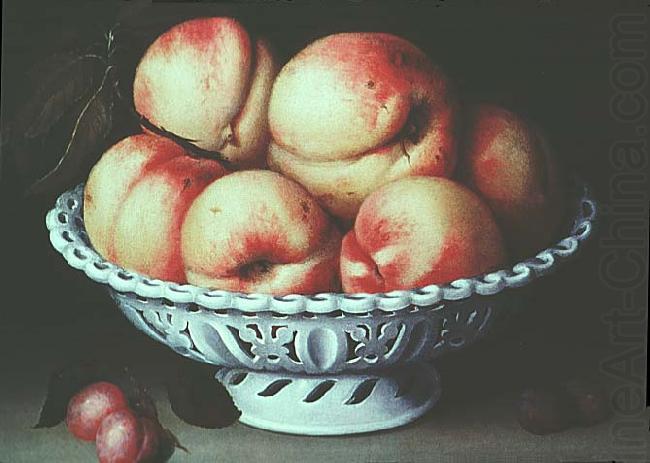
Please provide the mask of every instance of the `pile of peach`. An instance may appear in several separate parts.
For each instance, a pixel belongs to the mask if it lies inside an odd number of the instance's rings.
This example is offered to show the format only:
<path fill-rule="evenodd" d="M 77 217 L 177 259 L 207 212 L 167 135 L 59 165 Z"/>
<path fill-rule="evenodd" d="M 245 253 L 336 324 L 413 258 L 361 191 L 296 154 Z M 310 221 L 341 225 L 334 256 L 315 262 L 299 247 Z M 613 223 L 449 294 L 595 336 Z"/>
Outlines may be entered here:
<path fill-rule="evenodd" d="M 253 40 L 240 23 L 230 18 L 200 18 L 178 24 L 154 40 L 137 66 L 133 88 L 135 110 L 159 131 L 153 129 L 128 137 L 110 148 L 92 170 L 85 188 L 84 219 L 91 243 L 106 259 L 150 277 L 212 288 L 251 293 L 304 294 L 327 292 L 372 293 L 414 288 L 480 274 L 533 255 L 551 242 L 563 215 L 564 192 L 556 161 L 538 129 L 515 114 L 493 105 L 475 104 L 461 109 L 450 79 L 416 46 L 397 36 L 381 33 L 340 33 L 316 40 L 280 67 L 265 40 Z M 225 161 L 192 155 L 173 140 L 186 139 L 203 152 L 219 153 Z"/>

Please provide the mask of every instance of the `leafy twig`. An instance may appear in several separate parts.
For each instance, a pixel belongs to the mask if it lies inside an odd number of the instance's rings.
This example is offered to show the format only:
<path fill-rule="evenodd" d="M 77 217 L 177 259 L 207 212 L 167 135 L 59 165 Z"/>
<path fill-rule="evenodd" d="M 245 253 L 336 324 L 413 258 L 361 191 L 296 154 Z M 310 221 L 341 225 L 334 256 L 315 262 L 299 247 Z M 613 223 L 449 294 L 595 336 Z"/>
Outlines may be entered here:
<path fill-rule="evenodd" d="M 50 170 L 47 174 L 39 179 L 28 189 L 27 194 L 33 194 L 43 182 L 47 180 L 58 171 L 67 159 L 72 146 L 76 139 L 80 124 L 90 107 L 96 100 L 104 89 L 113 66 L 109 64 L 106 68 L 103 75 L 102 80 L 98 88 L 88 100 L 77 117 L 70 137 L 63 154 L 54 168 Z"/>

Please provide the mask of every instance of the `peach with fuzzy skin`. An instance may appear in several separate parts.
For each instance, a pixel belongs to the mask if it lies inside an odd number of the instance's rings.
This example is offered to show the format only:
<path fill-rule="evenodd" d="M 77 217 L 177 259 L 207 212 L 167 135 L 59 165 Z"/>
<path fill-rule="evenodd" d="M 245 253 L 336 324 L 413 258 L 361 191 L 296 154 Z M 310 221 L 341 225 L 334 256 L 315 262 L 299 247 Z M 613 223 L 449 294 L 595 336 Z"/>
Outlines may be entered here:
<path fill-rule="evenodd" d="M 158 37 L 147 50 L 136 70 L 133 91 L 136 110 L 153 124 L 188 140 L 202 149 L 221 152 L 227 160 L 240 167 L 260 166 L 264 164 L 269 137 L 267 109 L 276 68 L 273 55 L 265 41 L 260 39 L 253 41 L 241 24 L 233 18 L 214 17 L 194 19 L 178 24 Z"/>
<path fill-rule="evenodd" d="M 319 39 L 301 51 L 282 68 L 275 81 L 269 107 L 269 121 L 272 137 L 268 158 L 269 167 L 303 184 L 333 215 L 349 220 L 353 218 L 365 197 L 381 185 L 396 179 L 412 175 L 450 176 L 455 166 L 456 154 L 455 124 L 456 114 L 455 98 L 447 78 L 417 47 L 400 37 L 381 33 L 341 33 Z"/>
<path fill-rule="evenodd" d="M 429 285 L 449 282 L 459 278 L 470 277 L 494 269 L 507 262 L 501 234 L 488 207 L 469 189 L 449 179 L 433 177 L 411 177 L 395 181 L 373 192 L 362 204 L 353 229 L 346 234 L 343 240 L 340 262 L 343 291 L 354 293 L 360 292 L 373 293 L 402 289 L 410 289 Z"/>
<path fill-rule="evenodd" d="M 338 290 L 338 264 L 340 248 L 340 234 L 313 198 L 298 184 L 274 172 L 252 170 L 236 172 L 213 182 L 198 196 L 187 213 L 182 229 L 181 244 L 188 282 L 196 285 L 233 291 L 275 294 L 306 294 Z"/>
<path fill-rule="evenodd" d="M 491 105 L 478 105 L 469 112 L 466 141 L 460 171 L 461 179 L 488 203 L 502 228 L 507 243 L 514 258 L 528 258 L 549 244 L 560 223 L 564 211 L 562 179 L 557 162 L 546 140 L 538 129 L 520 117 L 502 108 Z"/>
<path fill-rule="evenodd" d="M 186 212 L 194 198 L 212 181 L 228 172 L 217 161 L 190 158 L 183 149 L 168 139 L 146 134 L 141 134 L 125 138 L 109 149 L 91 171 L 84 192 L 84 222 L 90 240 L 94 247 L 104 258 L 128 269 L 156 278 L 179 282 L 186 282 L 180 251 L 180 227 Z"/>

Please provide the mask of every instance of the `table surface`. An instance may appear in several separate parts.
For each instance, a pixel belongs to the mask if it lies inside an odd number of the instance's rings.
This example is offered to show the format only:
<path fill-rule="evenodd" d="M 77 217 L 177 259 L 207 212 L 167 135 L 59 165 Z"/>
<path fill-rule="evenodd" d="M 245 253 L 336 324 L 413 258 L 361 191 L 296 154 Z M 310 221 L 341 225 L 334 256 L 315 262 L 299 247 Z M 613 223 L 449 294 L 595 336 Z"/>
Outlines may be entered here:
<path fill-rule="evenodd" d="M 590 428 L 578 428 L 546 436 L 531 435 L 520 428 L 513 414 L 513 398 L 517 396 L 498 369 L 494 374 L 495 380 L 488 377 L 488 373 L 475 368 L 477 364 L 486 362 L 483 354 L 498 355 L 500 347 L 487 344 L 469 350 L 474 352 L 439 364 L 445 382 L 443 397 L 436 407 L 417 422 L 399 429 L 363 435 L 342 437 L 310 437 L 286 435 L 254 429 L 238 423 L 225 429 L 206 430 L 185 424 L 172 413 L 160 373 L 175 356 L 171 351 L 142 335 L 120 318 L 110 316 L 85 316 L 72 323 L 42 325 L 35 329 L 15 324 L 0 327 L 0 349 L 4 354 L 0 401 L 0 461 L 4 463 L 39 462 L 43 461 L 94 462 L 94 446 L 71 438 L 62 424 L 50 429 L 32 429 L 45 396 L 48 376 L 55 366 L 85 347 L 94 351 L 98 357 L 127 359 L 136 375 L 149 387 L 158 406 L 162 423 L 174 432 L 191 453 L 176 452 L 171 462 L 248 462 L 263 459 L 267 462 L 301 461 L 307 458 L 311 461 L 388 462 L 439 461 L 611 461 L 618 453 L 612 446 L 612 420 Z M 487 361 L 486 368 L 498 367 L 499 362 Z M 503 370 L 508 370 L 508 365 L 500 365 Z"/>

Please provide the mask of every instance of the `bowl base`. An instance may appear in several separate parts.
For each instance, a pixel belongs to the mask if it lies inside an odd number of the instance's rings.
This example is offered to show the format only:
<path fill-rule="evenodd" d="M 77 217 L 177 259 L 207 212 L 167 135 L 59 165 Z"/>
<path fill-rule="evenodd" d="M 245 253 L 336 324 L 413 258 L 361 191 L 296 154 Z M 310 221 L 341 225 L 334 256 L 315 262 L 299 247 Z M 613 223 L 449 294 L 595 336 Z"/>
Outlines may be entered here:
<path fill-rule="evenodd" d="M 305 435 L 338 435 L 363 433 L 394 428 L 412 422 L 424 414 L 438 401 L 441 391 L 438 373 L 430 364 L 421 362 L 403 365 L 395 368 L 355 374 L 346 373 L 326 375 L 305 375 L 276 372 L 221 368 L 215 376 L 226 388 L 242 413 L 240 422 L 254 427 L 277 432 Z"/>

